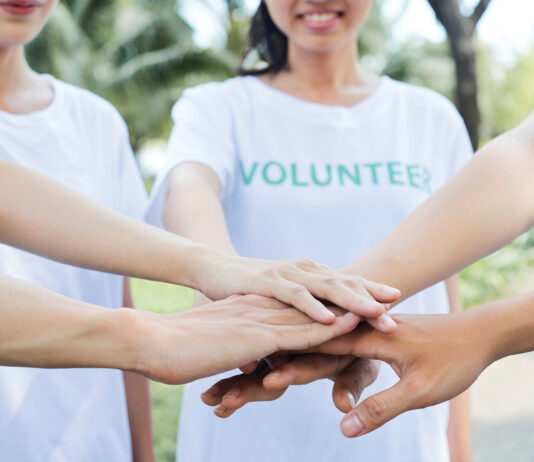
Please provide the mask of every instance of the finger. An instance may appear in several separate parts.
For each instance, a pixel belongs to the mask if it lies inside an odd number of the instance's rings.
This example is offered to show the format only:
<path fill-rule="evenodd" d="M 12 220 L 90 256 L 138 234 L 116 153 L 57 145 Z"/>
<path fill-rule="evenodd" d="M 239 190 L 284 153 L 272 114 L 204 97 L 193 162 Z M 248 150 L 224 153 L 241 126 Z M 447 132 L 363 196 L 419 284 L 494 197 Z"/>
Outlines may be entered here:
<path fill-rule="evenodd" d="M 201 399 L 204 404 L 211 406 L 216 406 L 220 404 L 224 396 L 229 390 L 246 376 L 241 374 L 235 376 L 220 380 L 207 390 L 201 394 Z"/>
<path fill-rule="evenodd" d="M 382 314 L 379 318 L 375 319 L 365 319 L 372 327 L 381 332 L 387 334 L 393 333 L 397 329 L 397 325 L 395 321 L 387 314 Z"/>
<path fill-rule="evenodd" d="M 258 361 L 253 361 L 239 368 L 244 374 L 250 374 L 254 372 L 258 367 Z"/>
<path fill-rule="evenodd" d="M 263 380 L 263 385 L 268 389 L 273 390 L 286 388 L 291 385 L 301 385 L 310 383 L 317 380 L 331 377 L 343 371 L 354 359 L 352 356 L 337 356 L 317 354 L 298 356 L 289 362 L 284 364 L 274 371 L 267 374 Z"/>
<path fill-rule="evenodd" d="M 360 321 L 359 317 L 349 312 L 342 316 L 336 317 L 333 325 L 326 325 L 315 323 L 298 326 L 281 326 L 277 331 L 278 338 L 277 345 L 277 351 L 290 350 L 303 350 L 318 345 L 322 344 L 336 337 L 341 336 L 353 330 Z"/>
<path fill-rule="evenodd" d="M 376 429 L 397 416 L 402 413 L 413 408 L 412 404 L 413 396 L 406 390 L 405 383 L 402 379 L 393 387 L 366 399 L 344 417 L 340 425 L 343 435 L 350 438 L 363 435 Z"/>
<path fill-rule="evenodd" d="M 379 359 L 388 362 L 393 361 L 397 356 L 397 351 L 396 338 L 395 334 L 391 335 L 385 335 L 373 329 L 369 325 L 363 324 L 355 331 L 343 336 L 338 337 L 315 348 L 311 348 L 310 351 L 319 352 L 327 354 L 342 355 L 351 355 L 366 359 Z"/>
<path fill-rule="evenodd" d="M 401 291 L 395 288 L 389 286 L 364 279 L 362 279 L 362 283 L 366 289 L 373 298 L 379 302 L 384 303 L 393 303 L 399 300 L 401 295 Z"/>
<path fill-rule="evenodd" d="M 332 394 L 334 403 L 339 410 L 346 413 L 355 407 L 360 398 L 363 391 L 375 381 L 378 375 L 380 364 L 378 361 L 373 361 L 364 359 L 356 358 L 339 374 L 335 380 Z"/>
<path fill-rule="evenodd" d="M 221 405 L 225 407 L 229 411 L 234 412 L 248 403 L 258 401 L 271 401 L 277 399 L 284 394 L 286 388 L 279 390 L 268 390 L 262 385 L 263 375 L 256 375 L 254 376 L 248 376 L 244 378 L 231 389 L 228 392 L 223 398 Z M 225 416 L 229 413 L 225 411 Z"/>
<path fill-rule="evenodd" d="M 306 314 L 315 321 L 327 324 L 333 323 L 335 319 L 335 315 L 320 302 L 319 300 L 315 299 L 305 286 L 291 281 L 287 281 L 280 290 L 273 291 L 273 296 L 279 300 L 284 302 L 294 307 L 300 311 Z"/>
<path fill-rule="evenodd" d="M 346 310 L 367 318 L 376 318 L 385 313 L 385 309 L 383 305 L 375 300 L 367 291 L 363 285 L 357 279 L 350 279 L 345 281 L 332 277 L 315 278 L 319 281 L 313 284 L 312 294 L 330 302 Z"/>

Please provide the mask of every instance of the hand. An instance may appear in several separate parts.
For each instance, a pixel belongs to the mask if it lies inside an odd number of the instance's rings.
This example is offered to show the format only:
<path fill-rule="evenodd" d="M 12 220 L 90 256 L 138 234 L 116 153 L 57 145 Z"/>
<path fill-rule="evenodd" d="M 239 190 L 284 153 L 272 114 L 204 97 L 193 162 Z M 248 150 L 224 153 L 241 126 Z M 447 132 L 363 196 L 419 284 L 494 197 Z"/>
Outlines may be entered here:
<path fill-rule="evenodd" d="M 385 333 L 392 332 L 395 328 L 395 324 L 387 314 L 388 304 L 397 301 L 401 294 L 398 290 L 385 285 L 372 282 L 356 276 L 338 273 L 323 265 L 319 265 L 309 260 L 285 261 L 270 261 L 238 257 L 217 252 L 209 255 L 207 262 L 201 267 L 199 282 L 196 287 L 211 299 L 216 300 L 238 293 L 247 294 L 255 294 L 275 298 L 300 310 L 315 320 L 324 323 L 332 323 L 335 317 L 318 299 L 324 300 L 367 319 L 372 326 Z"/>
<path fill-rule="evenodd" d="M 353 330 L 360 320 L 356 315 L 336 310 L 337 317 L 331 325 L 325 325 L 314 322 L 306 315 L 278 301 L 258 296 L 248 296 L 235 297 L 201 306 L 186 312 L 167 314 L 157 314 L 146 312 L 133 312 L 141 316 L 137 318 L 139 343 L 135 370 L 151 378 L 166 383 L 177 384 L 184 383 L 232 369 L 270 355 L 280 350 L 300 350 L 323 343 Z"/>
<path fill-rule="evenodd" d="M 238 409 L 250 402 L 259 401 L 270 401 L 281 397 L 290 385 L 300 385 L 307 384 L 320 379 L 328 378 L 334 381 L 333 394 L 334 403 L 339 410 L 346 413 L 354 407 L 364 389 L 373 383 L 378 375 L 380 362 L 356 358 L 350 355 L 338 356 L 319 354 L 309 354 L 295 357 L 289 360 L 287 356 L 275 356 L 270 358 L 270 363 L 274 370 L 262 362 L 255 371 L 224 379 L 218 382 L 201 396 L 204 403 L 211 406 L 217 406 L 214 412 L 218 417 L 225 418 L 230 416 Z"/>
<path fill-rule="evenodd" d="M 398 315 L 394 317 L 398 325 L 397 331 L 389 335 L 384 335 L 363 325 L 355 331 L 319 347 L 320 352 L 338 355 L 352 354 L 359 357 L 384 360 L 391 366 L 400 378 L 399 382 L 391 388 L 368 398 L 347 414 L 341 424 L 342 433 L 349 438 L 369 433 L 400 414 L 409 410 L 430 406 L 449 400 L 466 390 L 495 358 L 492 348 L 495 343 L 484 324 L 483 309 L 463 314 L 435 315 Z"/>

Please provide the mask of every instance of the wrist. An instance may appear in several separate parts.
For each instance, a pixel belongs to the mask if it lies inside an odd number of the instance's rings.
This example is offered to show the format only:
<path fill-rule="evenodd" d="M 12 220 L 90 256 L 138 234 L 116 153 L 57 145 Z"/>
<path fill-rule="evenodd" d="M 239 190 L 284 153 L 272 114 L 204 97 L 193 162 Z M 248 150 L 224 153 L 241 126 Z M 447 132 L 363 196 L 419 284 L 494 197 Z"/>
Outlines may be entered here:
<path fill-rule="evenodd" d="M 213 298 L 214 292 L 219 293 L 217 284 L 224 278 L 232 261 L 238 257 L 231 255 L 201 244 L 196 244 L 192 247 L 189 259 L 191 263 L 190 269 L 191 287 L 201 292 L 210 298 Z"/>
<path fill-rule="evenodd" d="M 105 356 L 106 363 L 103 367 L 112 368 L 129 371 L 141 372 L 140 367 L 142 360 L 142 343 L 145 338 L 144 326 L 145 324 L 143 319 L 145 312 L 136 310 L 129 308 L 117 308 L 115 309 L 106 309 L 105 318 L 105 324 L 101 330 L 102 334 L 102 343 L 108 345 L 108 352 Z"/>
<path fill-rule="evenodd" d="M 494 362 L 507 356 L 534 350 L 534 294 L 528 294 L 523 296 L 489 303 L 473 311 L 473 315 L 479 319 L 481 324 L 476 327 L 484 333 L 481 345 L 487 350 L 490 361 Z"/>

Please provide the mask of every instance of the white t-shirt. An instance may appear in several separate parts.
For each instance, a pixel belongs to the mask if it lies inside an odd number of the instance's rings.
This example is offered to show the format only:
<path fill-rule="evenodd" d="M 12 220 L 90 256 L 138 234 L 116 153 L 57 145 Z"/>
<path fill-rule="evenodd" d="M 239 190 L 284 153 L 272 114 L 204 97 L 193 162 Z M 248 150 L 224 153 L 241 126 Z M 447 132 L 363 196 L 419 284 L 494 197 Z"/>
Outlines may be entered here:
<path fill-rule="evenodd" d="M 122 371 L 101 369 L 71 369 L 53 370 L 7 367 L 0 367 L 0 460 L 23 462 L 61 462 L 132 461 L 131 444 Z M 135 218 L 141 219 L 146 205 L 146 194 L 129 143 L 127 128 L 115 109 L 97 96 L 46 76 L 55 91 L 54 100 L 48 108 L 26 115 L 13 115 L 0 111 L 0 159 L 30 167 L 107 206 Z M 58 263 L 0 244 L 0 273 L 36 283 L 72 298 L 109 307 L 122 307 L 123 277 L 81 269 Z M 37 195 L 35 207 L 41 206 Z"/>
<path fill-rule="evenodd" d="M 325 106 L 304 101 L 273 89 L 253 76 L 203 85 L 186 91 L 172 112 L 175 124 L 168 147 L 168 165 L 157 181 L 147 216 L 150 222 L 161 226 L 167 173 L 179 163 L 193 161 L 207 165 L 218 175 L 222 188 L 221 198 L 232 242 L 240 255 L 272 259 L 307 257 L 337 269 L 353 261 L 367 251 L 439 187 L 468 160 L 472 152 L 465 127 L 453 105 L 443 97 L 431 91 L 382 78 L 379 87 L 367 99 L 352 107 Z M 405 414 L 376 431 L 356 440 L 345 439 L 338 430 L 342 414 L 334 407 L 331 397 L 332 383 L 326 380 L 303 387 L 292 387 L 276 402 L 250 404 L 228 419 L 220 420 L 199 399 L 199 394 L 216 380 L 211 378 L 189 385 L 184 396 L 179 439 L 179 462 L 283 462 L 310 461 L 444 462 L 449 460 L 447 438 L 448 404 Z M 440 283 L 412 297 L 397 307 L 396 312 L 425 313 L 446 313 L 449 309 L 444 283 Z M 365 392 L 365 396 L 391 386 L 399 379 L 390 368 L 384 364 L 377 382 Z"/>

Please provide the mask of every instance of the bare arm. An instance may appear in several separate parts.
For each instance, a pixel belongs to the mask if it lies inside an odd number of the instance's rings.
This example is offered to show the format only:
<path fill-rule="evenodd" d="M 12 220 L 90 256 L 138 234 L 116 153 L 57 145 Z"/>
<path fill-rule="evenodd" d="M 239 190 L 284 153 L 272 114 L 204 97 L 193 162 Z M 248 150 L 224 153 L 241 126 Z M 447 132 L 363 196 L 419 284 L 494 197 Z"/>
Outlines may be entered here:
<path fill-rule="evenodd" d="M 469 390 L 465 392 L 450 401 L 449 406 L 449 420 L 447 432 L 451 462 L 469 462 L 472 460 L 471 437 L 471 425 L 470 402 Z M 457 274 L 446 280 L 446 286 L 451 313 L 462 313 L 463 309 L 459 291 L 459 278 Z"/>
<path fill-rule="evenodd" d="M 534 222 L 534 112 L 522 125 L 489 143 L 450 181 L 405 220 L 369 252 L 343 270 L 392 285 L 401 289 L 405 298 L 453 274 L 469 264 L 501 247 L 532 227 Z"/>
<path fill-rule="evenodd" d="M 181 284 L 198 289 L 212 299 L 220 299 L 234 294 L 253 293 L 277 298 L 310 313 L 315 319 L 325 322 L 334 322 L 334 316 L 311 294 L 310 289 L 319 297 L 326 295 L 326 287 L 333 293 L 333 286 L 342 285 L 341 280 L 348 281 L 357 289 L 365 289 L 387 302 L 398 297 L 398 292 L 381 285 L 368 282 L 362 283 L 349 276 L 330 276 L 330 284 L 324 281 L 324 270 L 311 262 L 279 262 L 239 258 L 184 239 L 116 213 L 30 170 L 11 163 L 0 161 L 0 241 L 44 256 L 75 265 L 114 273 Z M 367 298 L 343 286 L 347 308 L 356 307 L 371 317 L 384 313 L 384 307 L 366 294 Z"/>
<path fill-rule="evenodd" d="M 147 378 L 134 372 L 124 370 L 123 375 L 127 405 L 131 437 L 133 462 L 153 462 L 155 459 L 154 452 L 151 413 L 151 409 L 149 383 Z M 135 308 L 131 293 L 129 280 L 125 277 L 124 284 L 123 303 L 124 307 Z"/>
<path fill-rule="evenodd" d="M 0 275 L 0 365 L 51 368 L 88 367 L 114 368 L 136 372 L 166 383 L 179 384 L 225 371 L 264 357 L 280 349 L 302 349 L 322 343 L 354 329 L 358 322 L 358 317 L 350 313 L 338 316 L 331 325 L 315 324 L 306 315 L 275 300 L 250 295 L 230 298 L 184 313 L 158 314 L 127 309 L 108 309 L 71 299 L 34 285 Z"/>

